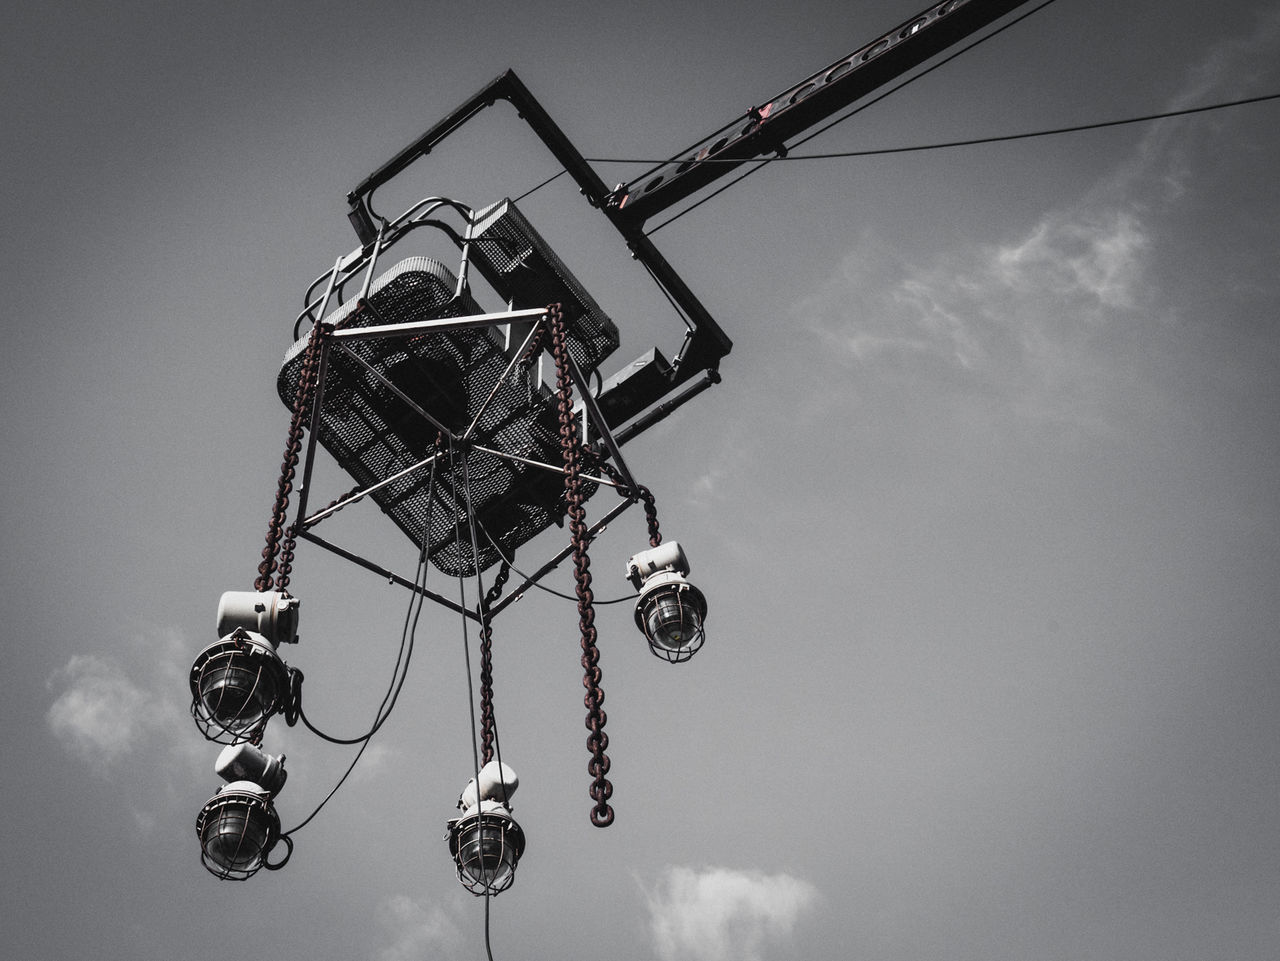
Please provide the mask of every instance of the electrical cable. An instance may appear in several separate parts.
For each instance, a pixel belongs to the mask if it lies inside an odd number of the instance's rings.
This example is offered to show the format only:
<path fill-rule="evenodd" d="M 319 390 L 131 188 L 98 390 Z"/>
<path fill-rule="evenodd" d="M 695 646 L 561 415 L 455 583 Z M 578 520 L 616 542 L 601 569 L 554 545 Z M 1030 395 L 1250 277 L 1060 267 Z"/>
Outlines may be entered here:
<path fill-rule="evenodd" d="M 515 573 L 526 581 L 530 581 L 530 576 L 515 566 L 512 560 L 504 555 L 501 549 L 485 529 L 486 539 L 502 561 Z M 531 586 L 560 598 L 577 603 L 578 598 L 574 595 L 569 595 L 544 585 L 540 582 L 533 582 Z M 638 593 L 607 600 L 592 600 L 595 605 L 607 605 L 633 601 L 637 598 Z"/>
<path fill-rule="evenodd" d="M 297 684 L 291 684 L 292 710 L 308 730 L 327 742 L 340 745 L 351 745 L 367 742 L 383 725 L 394 707 L 407 674 L 406 639 L 408 635 L 410 613 L 415 610 L 411 599 L 392 676 L 392 681 L 375 715 L 374 725 L 366 734 L 352 738 L 340 738 L 327 734 L 315 726 L 306 716 L 302 706 L 301 688 L 302 672 L 291 668 L 291 679 L 296 676 Z M 416 588 L 425 588 L 431 517 L 428 517 L 413 582 Z M 428 481 L 427 500 L 433 512 L 435 500 L 434 492 L 436 460 L 432 459 Z M 417 611 L 421 611 L 421 593 L 414 590 L 419 599 Z M 412 641 L 407 645 L 410 656 L 412 652 Z M 417 614 L 413 625 L 416 632 Z"/>
<path fill-rule="evenodd" d="M 470 723 L 473 751 L 473 768 L 478 790 L 479 778 L 479 754 L 472 675 L 469 650 L 469 636 L 466 613 L 462 617 L 464 660 L 467 678 Z M 459 606 L 465 613 L 467 607 L 466 602 L 465 579 L 460 569 L 458 576 L 459 588 Z M 450 474 L 456 477 L 453 442 L 450 435 L 448 443 Z M 460 529 L 461 523 L 458 500 L 454 496 L 454 530 Z M 468 511 L 468 523 L 471 523 L 470 511 Z M 473 554 L 473 561 L 478 564 L 478 559 Z"/>
<path fill-rule="evenodd" d="M 287 832 L 283 832 L 281 837 L 286 837 L 298 831 L 312 821 L 343 785 L 355 768 L 371 741 L 372 735 L 388 717 L 406 677 L 409 659 L 411 657 L 418 619 L 424 602 L 424 596 L 416 591 L 410 601 L 410 610 L 413 614 L 412 621 L 412 629 L 408 627 L 408 615 L 406 619 L 406 629 L 408 633 L 408 646 L 404 664 L 404 671 L 401 675 L 393 697 L 389 691 L 387 696 L 391 697 L 391 705 L 376 723 L 373 731 L 362 742 L 359 749 L 341 778 L 307 818 Z"/>
<path fill-rule="evenodd" d="M 646 232 L 649 236 L 695 209 L 763 167 L 780 162 L 836 159 L 886 155 L 1006 142 L 1094 130 L 1184 116 L 1280 99 L 1280 92 L 1197 107 L 1163 112 L 1128 118 L 1012 134 L 919 145 L 813 154 L 778 156 L 750 161 L 755 165 L 679 213 Z M 798 142 L 803 143 L 823 131 L 820 130 Z M 717 163 L 715 159 L 706 159 L 703 163 Z M 635 160 L 630 162 L 651 162 Z"/>
<path fill-rule="evenodd" d="M 1133 117 L 1018 133 L 916 145 L 797 155 L 789 153 L 785 156 L 754 159 L 750 162 L 763 165 L 783 162 L 850 158 L 925 151 L 1012 141 L 1094 130 L 1184 116 L 1276 100 L 1280 100 L 1280 92 Z M 731 162 L 708 158 L 701 163 Z M 652 162 L 643 160 L 613 161 L 607 162 Z"/>
<path fill-rule="evenodd" d="M 519 195 L 510 202 L 517 203 L 556 180 L 568 172 L 564 169 L 561 170 L 532 188 Z"/>
<path fill-rule="evenodd" d="M 483 583 L 480 570 L 476 527 L 471 499 L 468 457 L 464 450 L 462 457 L 464 494 L 467 502 L 467 522 L 472 548 L 472 560 L 476 567 L 477 592 L 480 600 L 478 606 L 483 630 L 487 623 L 487 613 Z M 483 837 L 484 814 L 480 794 L 479 769 L 479 757 L 473 684 L 469 650 L 469 638 L 465 615 L 463 621 L 464 658 L 466 667 L 475 774 L 477 812 L 480 819 L 480 830 Z M 493 961 L 490 940 L 490 909 L 491 893 L 487 882 L 483 891 L 485 908 L 484 923 L 484 941 L 488 961 Z M 507 804 L 507 791 L 499 752 L 498 757 L 499 773 L 503 794 L 503 801 Z M 466 609 L 464 579 L 460 571 L 459 576 L 461 608 Z M 455 529 L 458 523 L 456 519 L 457 502 L 455 497 Z M 495 742 L 497 727 L 496 716 L 494 722 Z M 450 455 L 452 467 L 452 443 L 450 438 Z"/>
<path fill-rule="evenodd" d="M 485 901 L 484 930 L 485 942 L 485 947 L 488 961 L 493 961 L 493 957 L 490 942 L 490 897 L 486 888 Z"/>
<path fill-rule="evenodd" d="M 312 726 L 302 713 L 299 686 L 297 706 L 298 715 L 310 731 L 332 743 L 345 744 L 360 743 L 359 749 L 344 773 L 328 794 L 302 822 L 280 836 L 285 839 L 311 822 L 346 781 L 363 755 L 373 736 L 387 720 L 395 706 L 406 679 L 415 644 L 418 621 L 425 601 L 424 590 L 427 578 L 431 523 L 429 518 L 424 526 L 423 537 L 414 579 L 415 589 L 411 595 L 403 627 L 399 651 L 391 683 L 379 706 L 372 729 L 362 738 L 348 741 L 327 736 Z M 428 503 L 434 508 L 435 463 L 433 460 L 428 493 Z"/>

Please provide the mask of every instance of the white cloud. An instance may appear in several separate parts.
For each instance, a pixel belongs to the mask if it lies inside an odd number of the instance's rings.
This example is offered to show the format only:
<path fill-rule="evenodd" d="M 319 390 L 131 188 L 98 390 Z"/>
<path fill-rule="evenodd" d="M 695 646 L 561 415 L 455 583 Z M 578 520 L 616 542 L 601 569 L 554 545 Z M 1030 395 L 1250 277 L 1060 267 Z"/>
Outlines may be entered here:
<path fill-rule="evenodd" d="M 645 892 L 650 913 L 649 926 L 657 954 L 665 961 L 761 961 L 765 947 L 789 941 L 802 914 L 813 908 L 818 897 L 817 889 L 810 883 L 788 875 L 718 868 L 699 869 L 669 867 L 653 890 Z"/>
<path fill-rule="evenodd" d="M 65 748 L 88 763 L 96 771 L 103 774 L 137 740 L 142 732 L 156 722 L 147 692 L 129 679 L 117 663 L 93 655 L 75 655 L 54 677 L 50 683 L 65 683 L 66 687 L 49 708 L 47 718 L 51 730 Z"/>
<path fill-rule="evenodd" d="M 383 901 L 378 910 L 378 920 L 391 942 L 377 954 L 378 961 L 414 961 L 425 956 L 440 959 L 462 958 L 467 952 L 463 951 L 464 940 L 461 930 L 448 911 L 436 904 L 424 904 L 404 895 L 398 895 Z"/>
<path fill-rule="evenodd" d="M 176 634 L 156 632 L 136 636 L 108 654 L 76 654 L 49 678 L 48 688 L 56 693 L 45 718 L 57 741 L 70 753 L 83 761 L 99 776 L 110 776 L 122 760 L 168 752 L 170 757 L 183 762 L 175 767 L 187 767 L 195 728 L 185 740 L 172 734 L 187 712 L 181 700 L 186 684 L 181 663 L 184 645 Z"/>
<path fill-rule="evenodd" d="M 989 257 L 988 274 L 1021 293 L 1033 291 L 1065 298 L 1091 299 L 1106 307 L 1133 307 L 1138 299 L 1143 255 L 1149 244 L 1143 225 L 1131 211 L 1113 210 L 1085 211 L 1074 215 L 1047 215 L 1021 242 L 997 248 Z"/>
<path fill-rule="evenodd" d="M 918 383 L 976 400 L 995 416 L 1005 410 L 1038 424 L 1048 422 L 1107 431 L 1118 413 L 1161 403 L 1141 373 L 1143 359 L 1132 347 L 1177 317 L 1179 298 L 1168 292 L 1178 279 L 1178 225 L 1193 215 L 1201 180 L 1212 181 L 1238 141 L 1221 133 L 1248 115 L 1227 112 L 1150 124 L 1132 153 L 1074 203 L 1048 211 L 1018 233 L 960 246 L 921 264 L 865 232 L 827 283 L 795 307 L 797 316 L 819 340 L 823 360 L 861 370 L 863 391 L 879 383 Z M 1275 74 L 1274 59 L 1265 56 L 1280 35 L 1280 11 L 1269 11 L 1217 46 L 1187 74 L 1186 82 L 1166 106 L 1175 109 L 1265 90 Z M 832 391 L 824 405 L 848 403 Z"/>
<path fill-rule="evenodd" d="M 1115 400 L 1107 387 L 1119 383 L 1110 341 L 1149 307 L 1152 297 L 1145 275 L 1152 242 L 1144 222 L 1130 205 L 1097 205 L 1048 213 L 1012 242 L 958 248 L 921 267 L 865 236 L 829 283 L 798 306 L 797 311 L 822 345 L 821 357 L 876 375 L 858 382 L 869 391 L 875 382 L 916 384 L 922 375 L 933 388 L 991 403 L 989 409 L 1013 411 L 1036 422 L 1051 421 L 1096 427 L 1105 423 L 1106 406 Z"/>
<path fill-rule="evenodd" d="M 360 763 L 353 772 L 350 783 L 355 784 L 366 783 L 377 780 L 390 766 L 392 762 L 397 756 L 396 750 L 387 744 L 373 741 L 367 747 L 361 756 Z"/>

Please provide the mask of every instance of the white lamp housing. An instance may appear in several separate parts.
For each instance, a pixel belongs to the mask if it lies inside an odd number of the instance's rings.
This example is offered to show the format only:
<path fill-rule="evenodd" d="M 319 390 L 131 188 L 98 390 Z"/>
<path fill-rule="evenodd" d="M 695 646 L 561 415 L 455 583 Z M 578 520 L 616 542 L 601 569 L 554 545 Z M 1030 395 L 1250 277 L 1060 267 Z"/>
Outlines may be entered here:
<path fill-rule="evenodd" d="M 220 599 L 217 616 L 217 629 L 220 640 L 201 650 L 193 664 L 189 678 L 192 697 L 191 711 L 202 734 L 211 741 L 231 744 L 254 739 L 262 731 L 269 717 L 283 708 L 288 696 L 289 670 L 276 651 L 280 643 L 296 643 L 299 612 L 299 600 L 278 591 L 261 592 L 225 592 Z"/>
<path fill-rule="evenodd" d="M 197 818 L 196 832 L 201 844 L 201 860 L 206 869 L 221 879 L 245 880 L 262 868 L 275 869 L 283 866 L 288 857 L 276 864 L 268 864 L 267 857 L 280 837 L 280 822 L 271 800 L 285 783 L 284 757 L 268 755 L 249 743 L 224 747 L 214 769 L 227 782 L 204 806 Z"/>
<path fill-rule="evenodd" d="M 493 800 L 507 805 L 520 784 L 516 773 L 511 767 L 493 759 L 479 770 L 479 789 L 477 793 L 477 781 L 474 777 L 469 780 L 458 801 L 458 808 L 465 811 L 475 806 L 479 800 Z"/>
<path fill-rule="evenodd" d="M 287 777 L 284 767 L 285 755 L 274 756 L 267 754 L 254 745 L 245 743 L 225 747 L 220 753 L 215 764 L 215 771 L 224 781 L 231 782 L 251 781 L 271 796 L 279 793 Z"/>
<path fill-rule="evenodd" d="M 219 601 L 217 617 L 217 635 L 223 638 L 238 628 L 260 635 L 274 647 L 282 643 L 296 643 L 299 614 L 299 600 L 280 591 L 258 592 L 231 591 L 223 593 Z"/>
<path fill-rule="evenodd" d="M 669 542 L 632 556 L 627 565 L 627 577 L 640 592 L 635 611 L 635 621 L 655 655 L 673 663 L 689 659 L 705 642 L 704 622 L 708 611 L 704 595 L 684 578 L 689 572 L 688 560 L 678 542 Z"/>
<path fill-rule="evenodd" d="M 478 791 L 476 778 L 470 779 L 458 802 L 463 816 L 449 821 L 447 840 L 457 867 L 458 879 L 463 886 L 477 896 L 496 895 L 512 884 L 516 867 L 525 847 L 524 834 L 506 805 L 518 786 L 518 779 L 512 768 L 492 760 L 479 771 Z"/>

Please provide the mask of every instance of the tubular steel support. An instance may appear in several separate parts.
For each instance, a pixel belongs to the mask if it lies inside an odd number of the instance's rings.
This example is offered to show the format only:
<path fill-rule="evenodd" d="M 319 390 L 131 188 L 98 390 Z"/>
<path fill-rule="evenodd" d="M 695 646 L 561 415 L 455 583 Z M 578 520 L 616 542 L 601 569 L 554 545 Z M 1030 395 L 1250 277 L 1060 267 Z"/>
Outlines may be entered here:
<path fill-rule="evenodd" d="M 610 427 L 592 396 L 588 385 L 573 357 L 566 352 L 565 361 L 591 423 L 595 426 L 626 484 L 634 490 L 638 487 L 623 458 Z M 584 443 L 590 440 L 584 437 Z"/>
<path fill-rule="evenodd" d="M 472 315 L 460 318 L 446 318 L 334 330 L 331 336 L 337 341 L 354 341 L 418 335 L 430 332 L 444 332 L 478 327 L 495 326 L 525 320 L 540 318 L 546 315 L 545 307 Z"/>

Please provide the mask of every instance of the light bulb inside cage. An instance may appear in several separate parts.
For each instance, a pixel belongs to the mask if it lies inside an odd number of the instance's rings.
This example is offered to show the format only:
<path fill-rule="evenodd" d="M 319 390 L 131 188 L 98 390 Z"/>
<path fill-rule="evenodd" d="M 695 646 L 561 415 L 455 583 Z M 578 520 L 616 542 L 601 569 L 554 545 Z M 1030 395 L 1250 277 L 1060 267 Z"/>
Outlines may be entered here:
<path fill-rule="evenodd" d="M 628 561 L 628 578 L 641 592 L 635 608 L 635 621 L 655 655 L 674 663 L 689 659 L 705 642 L 704 622 L 708 611 L 704 595 L 684 578 L 690 568 L 687 559 L 678 542 L 670 542 L 636 555 Z"/>
<path fill-rule="evenodd" d="M 516 867 L 525 847 L 524 833 L 505 806 L 495 800 L 482 800 L 478 805 L 468 808 L 462 817 L 450 822 L 448 840 L 450 852 L 454 858 L 460 883 L 475 895 L 495 895 L 507 889 L 513 883 Z"/>
<path fill-rule="evenodd" d="M 456 864 L 459 882 L 475 895 L 495 895 L 512 885 L 516 867 L 525 845 L 523 831 L 512 817 L 508 805 L 519 784 L 518 776 L 510 766 L 494 760 L 484 765 L 476 777 L 469 780 L 458 801 L 458 808 L 464 811 L 462 817 L 449 822 L 448 844 Z"/>
<path fill-rule="evenodd" d="M 224 748 L 215 770 L 228 782 L 205 804 L 196 820 L 196 833 L 201 843 L 201 860 L 206 869 L 220 879 L 245 880 L 264 867 L 273 870 L 283 866 L 289 856 L 274 864 L 268 862 L 268 856 L 281 837 L 280 822 L 272 801 L 287 777 L 283 767 L 284 758 L 267 755 L 251 745 L 241 744 Z M 290 854 L 293 846 L 289 838 L 284 838 Z"/>
<path fill-rule="evenodd" d="M 202 650 L 194 661 L 190 674 L 191 710 L 198 728 L 207 739 L 220 743 L 230 744 L 253 739 L 264 727 L 268 718 L 283 708 L 289 689 L 288 668 L 269 642 L 262 636 L 237 627 L 230 634 Z"/>
<path fill-rule="evenodd" d="M 282 709 L 288 697 L 289 671 L 275 650 L 279 644 L 296 642 L 299 608 L 298 600 L 280 591 L 226 592 L 220 598 L 217 614 L 217 633 L 221 639 L 199 652 L 191 671 L 192 713 L 203 736 L 216 742 L 232 744 L 257 738 L 271 715 Z"/>

